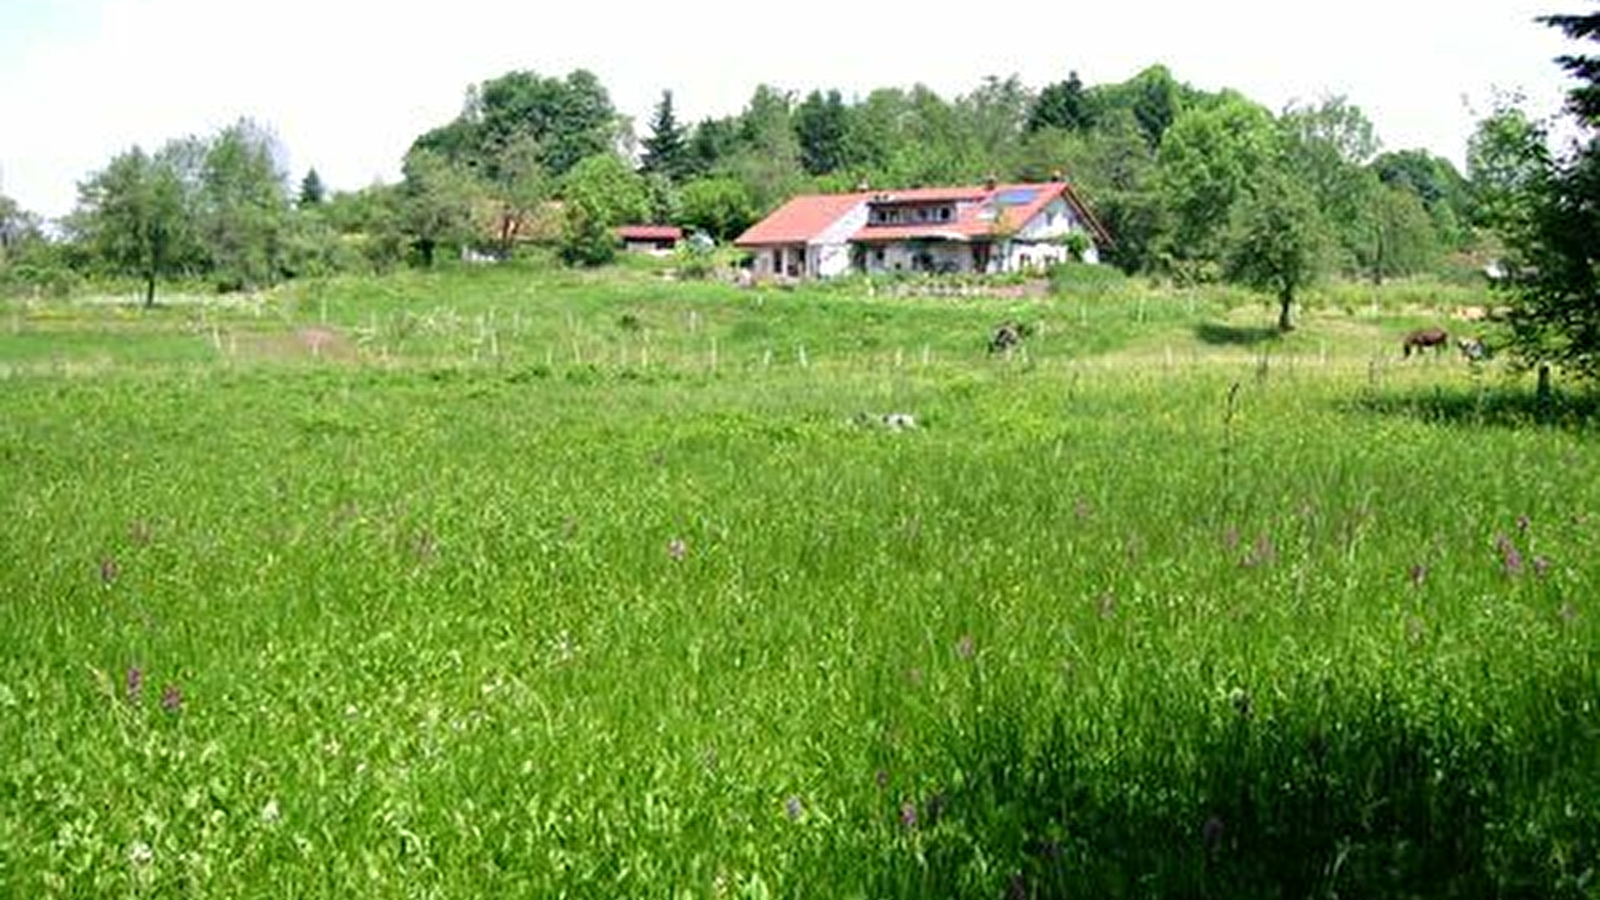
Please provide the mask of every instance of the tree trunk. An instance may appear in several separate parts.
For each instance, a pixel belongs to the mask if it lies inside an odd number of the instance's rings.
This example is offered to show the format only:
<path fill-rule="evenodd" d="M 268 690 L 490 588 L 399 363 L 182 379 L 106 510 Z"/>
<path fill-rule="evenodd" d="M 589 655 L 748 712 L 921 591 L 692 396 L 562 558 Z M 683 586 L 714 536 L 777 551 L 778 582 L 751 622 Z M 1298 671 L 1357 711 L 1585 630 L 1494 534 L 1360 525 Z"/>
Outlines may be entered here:
<path fill-rule="evenodd" d="M 1288 332 L 1294 329 L 1291 319 L 1291 309 L 1293 297 L 1292 291 L 1287 290 L 1280 293 L 1279 297 L 1280 307 L 1278 322 L 1278 328 L 1280 332 Z"/>
<path fill-rule="evenodd" d="M 145 279 L 145 289 L 144 308 L 148 309 L 153 307 L 155 294 L 156 280 L 155 272 L 153 271 L 147 271 Z"/>

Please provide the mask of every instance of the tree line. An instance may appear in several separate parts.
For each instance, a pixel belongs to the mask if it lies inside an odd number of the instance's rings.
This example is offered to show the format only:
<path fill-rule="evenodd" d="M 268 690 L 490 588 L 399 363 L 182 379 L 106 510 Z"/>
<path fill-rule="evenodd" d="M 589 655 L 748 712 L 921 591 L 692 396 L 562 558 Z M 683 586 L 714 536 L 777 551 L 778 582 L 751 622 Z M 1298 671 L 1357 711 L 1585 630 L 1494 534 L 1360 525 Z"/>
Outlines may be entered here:
<path fill-rule="evenodd" d="M 1274 111 L 1234 90 L 1199 90 L 1156 64 L 1121 82 L 1086 86 L 1075 73 L 1035 91 L 1014 77 L 990 79 L 951 99 L 923 86 L 881 88 L 848 100 L 837 90 L 786 91 L 761 84 L 737 114 L 680 122 L 673 92 L 663 91 L 641 137 L 594 74 L 580 69 L 562 78 L 515 70 L 470 87 L 458 116 L 418 136 L 405 153 L 400 181 L 330 194 L 313 168 L 292 184 L 271 131 L 245 119 L 211 137 L 176 139 L 152 152 L 132 147 L 81 182 L 79 204 L 50 241 L 37 218 L 0 199 L 0 277 L 45 283 L 108 273 L 138 277 L 150 300 L 161 277 L 203 278 L 221 289 L 254 288 L 301 276 L 421 265 L 464 250 L 505 255 L 529 239 L 548 241 L 572 264 L 603 264 L 614 251 L 610 228 L 625 222 L 676 223 L 726 242 L 789 197 L 800 192 L 1062 178 L 1072 181 L 1116 239 L 1104 257 L 1119 267 L 1191 283 L 1230 280 L 1256 285 L 1280 297 L 1284 326 L 1295 291 L 1321 272 L 1374 280 L 1438 270 L 1448 262 L 1499 251 L 1507 221 L 1507 127 L 1513 111 L 1496 110 L 1474 136 L 1465 175 L 1445 158 L 1421 149 L 1386 150 L 1359 106 L 1332 96 Z"/>

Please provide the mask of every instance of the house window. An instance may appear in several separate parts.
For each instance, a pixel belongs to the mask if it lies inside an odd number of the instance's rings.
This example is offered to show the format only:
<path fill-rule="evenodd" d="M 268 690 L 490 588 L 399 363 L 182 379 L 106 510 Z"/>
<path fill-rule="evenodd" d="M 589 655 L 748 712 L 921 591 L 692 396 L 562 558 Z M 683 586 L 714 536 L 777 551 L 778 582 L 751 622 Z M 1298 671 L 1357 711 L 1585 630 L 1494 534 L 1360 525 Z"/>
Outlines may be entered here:
<path fill-rule="evenodd" d="M 886 250 L 881 246 L 874 248 L 873 254 L 875 263 L 881 266 L 885 262 L 886 256 Z"/>
<path fill-rule="evenodd" d="M 939 215 L 940 221 L 947 222 L 951 219 L 952 210 L 948 207 L 941 207 L 939 210 Z"/>

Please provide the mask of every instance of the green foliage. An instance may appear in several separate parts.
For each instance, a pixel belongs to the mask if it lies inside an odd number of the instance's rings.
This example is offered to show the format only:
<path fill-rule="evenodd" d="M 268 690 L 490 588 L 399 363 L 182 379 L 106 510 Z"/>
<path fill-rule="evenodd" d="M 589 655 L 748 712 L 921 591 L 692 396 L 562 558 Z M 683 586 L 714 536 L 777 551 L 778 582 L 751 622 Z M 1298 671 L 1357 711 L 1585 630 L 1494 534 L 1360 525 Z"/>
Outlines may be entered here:
<path fill-rule="evenodd" d="M 1237 205 L 1281 158 L 1281 135 L 1269 112 L 1239 95 L 1230 92 L 1213 101 L 1184 111 L 1167 131 L 1161 145 L 1156 176 L 1163 206 L 1170 212 L 1170 225 L 1160 237 L 1165 264 L 1185 280 L 1206 280 L 1215 275 L 1227 253 L 1227 233 Z"/>
<path fill-rule="evenodd" d="M 739 180 L 729 177 L 700 178 L 685 184 L 679 192 L 680 214 L 677 223 L 690 228 L 702 230 L 720 241 L 727 241 L 736 237 L 757 220 L 755 207 L 747 190 Z"/>
<path fill-rule="evenodd" d="M 1325 265 L 1327 250 L 1326 228 L 1312 193 L 1286 173 L 1269 169 L 1260 173 L 1248 193 L 1232 212 L 1227 270 L 1231 279 L 1273 295 L 1279 304 L 1278 329 L 1285 332 L 1292 330 L 1292 308 L 1296 294 L 1316 280 Z"/>
<path fill-rule="evenodd" d="M 794 124 L 799 142 L 802 167 L 811 175 L 825 175 L 842 168 L 849 162 L 848 145 L 850 124 L 848 111 L 838 90 L 831 90 L 825 95 L 819 91 L 813 91 L 794 109 Z"/>
<path fill-rule="evenodd" d="M 564 218 L 560 254 L 570 264 L 592 266 L 604 264 L 614 258 L 616 240 L 612 230 L 616 225 L 645 222 L 651 218 L 652 207 L 648 183 L 612 153 L 606 153 L 587 158 L 574 167 L 563 180 Z"/>
<path fill-rule="evenodd" d="M 665 177 L 672 183 L 678 183 L 689 177 L 693 170 L 694 164 L 686 132 L 678 123 L 673 106 L 673 96 L 671 90 L 665 90 L 650 123 L 651 135 L 643 140 L 644 152 L 642 162 L 642 171 L 647 174 L 659 174 Z"/>
<path fill-rule="evenodd" d="M 305 208 L 320 205 L 327 199 L 327 190 L 314 166 L 313 167 L 308 169 L 300 184 L 297 203 L 300 208 Z"/>
<path fill-rule="evenodd" d="M 404 167 L 404 180 L 400 189 L 400 225 L 424 267 L 431 267 L 440 248 L 456 250 L 473 242 L 479 235 L 478 212 L 485 196 L 484 186 L 468 170 L 452 164 L 443 156 L 427 150 L 415 150 L 407 156 Z"/>
<path fill-rule="evenodd" d="M 138 278 L 144 285 L 144 305 L 154 306 L 157 281 L 184 273 L 198 252 L 193 193 L 185 173 L 194 155 L 183 142 L 172 142 L 153 157 L 137 146 L 114 157 L 107 167 L 80 185 L 78 206 L 70 220 L 69 227 L 111 273 Z"/>
<path fill-rule="evenodd" d="M 285 175 L 277 162 L 283 153 L 267 130 L 247 119 L 222 130 L 206 147 L 200 168 L 195 220 L 208 260 L 208 270 L 218 286 L 227 290 L 252 289 L 273 284 L 282 272 L 290 209 Z"/>
<path fill-rule="evenodd" d="M 1096 122 L 1097 112 L 1094 102 L 1085 88 L 1076 71 L 1070 71 L 1067 79 L 1047 86 L 1040 93 L 1029 113 L 1026 128 L 1029 133 L 1045 129 L 1060 129 L 1070 131 L 1081 131 L 1093 128 Z"/>
<path fill-rule="evenodd" d="M 553 177 L 559 178 L 584 158 L 611 150 L 619 131 L 619 119 L 606 90 L 593 73 L 579 68 L 563 79 L 544 77 L 527 70 L 512 71 L 470 89 L 462 113 L 452 122 L 418 137 L 412 150 L 428 150 L 495 183 L 505 179 L 501 171 L 501 151 L 521 139 L 530 140 L 538 149 L 538 163 Z"/>

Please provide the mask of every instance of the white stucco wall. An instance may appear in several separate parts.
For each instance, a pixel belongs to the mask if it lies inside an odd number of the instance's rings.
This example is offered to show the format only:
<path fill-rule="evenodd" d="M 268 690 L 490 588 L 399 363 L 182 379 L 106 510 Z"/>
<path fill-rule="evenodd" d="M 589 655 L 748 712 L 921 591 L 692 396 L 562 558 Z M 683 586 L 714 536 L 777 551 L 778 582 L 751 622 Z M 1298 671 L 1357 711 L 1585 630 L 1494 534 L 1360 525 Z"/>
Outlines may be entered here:
<path fill-rule="evenodd" d="M 816 277 L 833 277 L 849 271 L 851 256 L 849 238 L 867 224 L 868 204 L 862 200 L 818 235 L 808 246 L 807 274 Z"/>

